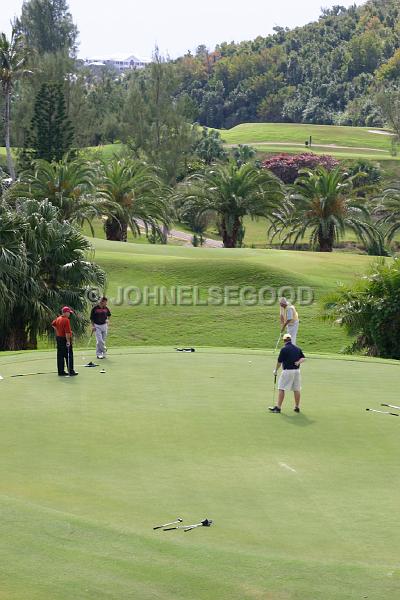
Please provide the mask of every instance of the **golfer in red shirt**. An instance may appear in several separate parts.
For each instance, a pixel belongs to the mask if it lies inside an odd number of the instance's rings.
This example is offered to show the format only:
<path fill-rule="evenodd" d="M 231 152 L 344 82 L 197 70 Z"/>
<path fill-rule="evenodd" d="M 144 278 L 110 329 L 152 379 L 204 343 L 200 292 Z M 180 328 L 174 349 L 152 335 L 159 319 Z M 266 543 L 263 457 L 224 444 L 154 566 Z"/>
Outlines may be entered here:
<path fill-rule="evenodd" d="M 51 324 L 56 333 L 57 351 L 57 360 L 58 376 L 75 376 L 79 374 L 74 371 L 73 357 L 72 334 L 70 320 L 70 316 L 74 311 L 67 306 L 62 308 L 61 315 L 54 320 Z M 65 360 L 68 370 L 68 374 L 64 369 L 64 362 Z"/>

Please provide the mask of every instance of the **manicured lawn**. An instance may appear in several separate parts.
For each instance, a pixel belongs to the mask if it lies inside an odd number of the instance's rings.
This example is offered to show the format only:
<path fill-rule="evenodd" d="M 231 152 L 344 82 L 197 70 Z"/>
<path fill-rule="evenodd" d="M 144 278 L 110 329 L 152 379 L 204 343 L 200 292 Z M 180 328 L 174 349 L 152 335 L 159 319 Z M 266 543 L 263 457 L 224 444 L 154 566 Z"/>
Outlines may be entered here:
<path fill-rule="evenodd" d="M 364 411 L 385 400 L 398 405 L 398 365 L 382 361 L 353 361 L 311 357 L 303 368 L 303 413 L 293 414 L 290 397 L 281 416 L 267 413 L 266 408 L 272 402 L 272 353 L 210 349 L 185 355 L 166 348 L 111 349 L 105 365 L 106 373 L 80 367 L 78 378 L 60 380 L 53 374 L 11 379 L 11 374 L 54 370 L 54 353 L 24 353 L 0 356 L 1 389 L 0 535 L 1 597 L 14 600 L 128 599 L 199 600 L 355 600 L 397 600 L 400 585 L 398 492 L 399 488 L 398 447 L 400 419 Z M 153 532 L 153 526 L 179 517 L 190 524 L 209 517 L 215 525 L 190 531 Z M 77 364 L 94 357 L 81 350 Z"/>
<path fill-rule="evenodd" d="M 363 150 L 351 150 L 357 148 L 367 148 L 369 153 L 378 157 L 382 155 L 389 159 L 394 159 L 390 155 L 390 136 L 370 133 L 375 128 L 319 125 L 289 124 L 282 123 L 249 123 L 239 125 L 229 130 L 219 130 L 224 141 L 228 144 L 266 144 L 270 141 L 284 145 L 274 147 L 277 152 L 287 150 L 293 143 L 302 144 L 312 136 L 313 151 L 328 153 L 338 152 L 346 155 L 346 149 L 337 149 L 331 148 L 319 149 L 317 145 L 336 146 L 344 146 L 350 151 L 363 156 Z"/>
<path fill-rule="evenodd" d="M 349 282 L 365 273 L 372 259 L 366 256 L 271 250 L 186 248 L 174 246 L 155 246 L 148 244 L 126 244 L 95 239 L 95 259 L 108 273 L 107 293 L 113 315 L 110 334 L 113 345 L 191 345 L 261 348 L 274 348 L 279 330 L 277 303 L 245 306 L 234 299 L 230 304 L 212 305 L 209 300 L 209 288 L 216 287 L 220 290 L 230 286 L 237 288 L 252 286 L 258 291 L 264 287 L 273 289 L 264 296 L 268 303 L 273 295 L 280 297 L 284 286 L 312 288 L 316 302 L 308 306 L 299 306 L 301 321 L 299 341 L 309 350 L 323 352 L 338 352 L 349 343 L 342 330 L 320 320 L 318 303 L 322 296 L 337 286 L 338 281 Z M 168 291 L 179 286 L 191 286 L 198 289 L 199 302 L 184 299 L 180 304 L 150 298 L 149 303 L 129 304 L 129 299 L 135 303 L 138 297 L 136 288 L 144 295 L 146 285 L 150 292 L 161 285 Z M 188 292 L 192 296 L 198 292 Z M 129 297 L 129 288 L 133 290 Z M 118 298 L 122 295 L 122 304 Z"/>
<path fill-rule="evenodd" d="M 124 147 L 124 145 L 120 143 L 116 143 L 114 144 L 108 144 L 99 146 L 89 147 L 86 149 L 89 154 L 95 154 L 104 160 L 111 160 L 114 156 L 118 156 L 121 151 Z"/>

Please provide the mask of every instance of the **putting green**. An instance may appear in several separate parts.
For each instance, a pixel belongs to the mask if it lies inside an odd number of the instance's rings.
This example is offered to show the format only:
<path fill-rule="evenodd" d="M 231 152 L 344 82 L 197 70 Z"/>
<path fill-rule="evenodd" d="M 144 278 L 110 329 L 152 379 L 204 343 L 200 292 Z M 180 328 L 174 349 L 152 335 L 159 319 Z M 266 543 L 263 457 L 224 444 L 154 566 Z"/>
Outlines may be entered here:
<path fill-rule="evenodd" d="M 0 360 L 1 491 L 0 598 L 19 600 L 123 599 L 204 600 L 339 600 L 360 598 L 398 600 L 400 587 L 398 494 L 400 479 L 398 447 L 400 418 L 365 411 L 365 407 L 380 408 L 380 401 L 398 405 L 399 366 L 395 362 L 311 356 L 303 368 L 303 413 L 296 415 L 288 398 L 281 416 L 265 411 L 272 399 L 272 371 L 275 359 L 271 352 L 243 350 L 209 349 L 187 354 L 164 348 L 114 348 L 103 365 L 106 371 L 79 367 L 80 377 L 60 380 L 54 373 L 12 379 L 13 374 L 54 371 L 54 352 L 2 354 Z M 192 524 L 208 516 L 215 525 L 190 531 L 153 532 L 153 526 L 179 517 Z M 77 351 L 77 366 L 93 358 L 86 351 Z"/>

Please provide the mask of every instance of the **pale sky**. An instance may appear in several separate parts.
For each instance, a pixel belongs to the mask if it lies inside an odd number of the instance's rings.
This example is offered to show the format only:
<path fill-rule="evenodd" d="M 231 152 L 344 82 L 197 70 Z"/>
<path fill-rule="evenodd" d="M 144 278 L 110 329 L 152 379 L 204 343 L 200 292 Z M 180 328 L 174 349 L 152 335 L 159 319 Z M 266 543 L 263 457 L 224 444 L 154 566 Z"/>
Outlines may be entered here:
<path fill-rule="evenodd" d="M 173 58 L 182 55 L 189 49 L 193 51 L 199 44 L 204 44 L 212 50 L 217 43 L 225 41 L 239 41 L 253 39 L 259 35 L 267 36 L 275 25 L 292 28 L 303 25 L 318 18 L 322 7 L 331 7 L 337 4 L 348 7 L 354 4 L 363 4 L 365 0 L 200 0 L 194 2 L 190 0 L 69 0 L 69 7 L 80 33 L 78 55 L 82 58 L 88 57 L 99 58 L 114 54 L 133 54 L 139 57 L 150 57 L 157 43 L 162 54 L 168 54 Z M 9 36 L 10 20 L 19 15 L 23 0 L 0 0 L 0 31 L 5 31 Z"/>

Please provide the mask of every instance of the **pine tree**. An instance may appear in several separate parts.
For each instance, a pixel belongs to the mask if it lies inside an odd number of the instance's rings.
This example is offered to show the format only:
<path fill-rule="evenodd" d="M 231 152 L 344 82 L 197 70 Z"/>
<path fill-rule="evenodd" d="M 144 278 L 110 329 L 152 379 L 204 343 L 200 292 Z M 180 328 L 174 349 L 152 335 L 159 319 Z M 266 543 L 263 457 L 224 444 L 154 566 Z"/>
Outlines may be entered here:
<path fill-rule="evenodd" d="M 28 144 L 32 151 L 32 158 L 39 159 L 44 159 L 49 162 L 56 161 L 60 161 L 67 152 L 71 149 L 73 137 L 73 128 L 67 113 L 65 100 L 62 85 L 58 83 L 44 83 L 41 87 L 36 97 L 34 109 L 34 115 L 31 122 L 31 131 L 29 137 Z"/>
<path fill-rule="evenodd" d="M 17 22 L 18 28 L 25 36 L 28 42 L 30 48 L 34 49 L 38 54 L 48 53 L 65 52 L 73 56 L 76 52 L 78 32 L 77 28 L 72 19 L 67 0 L 25 0 L 22 5 L 21 16 Z"/>

